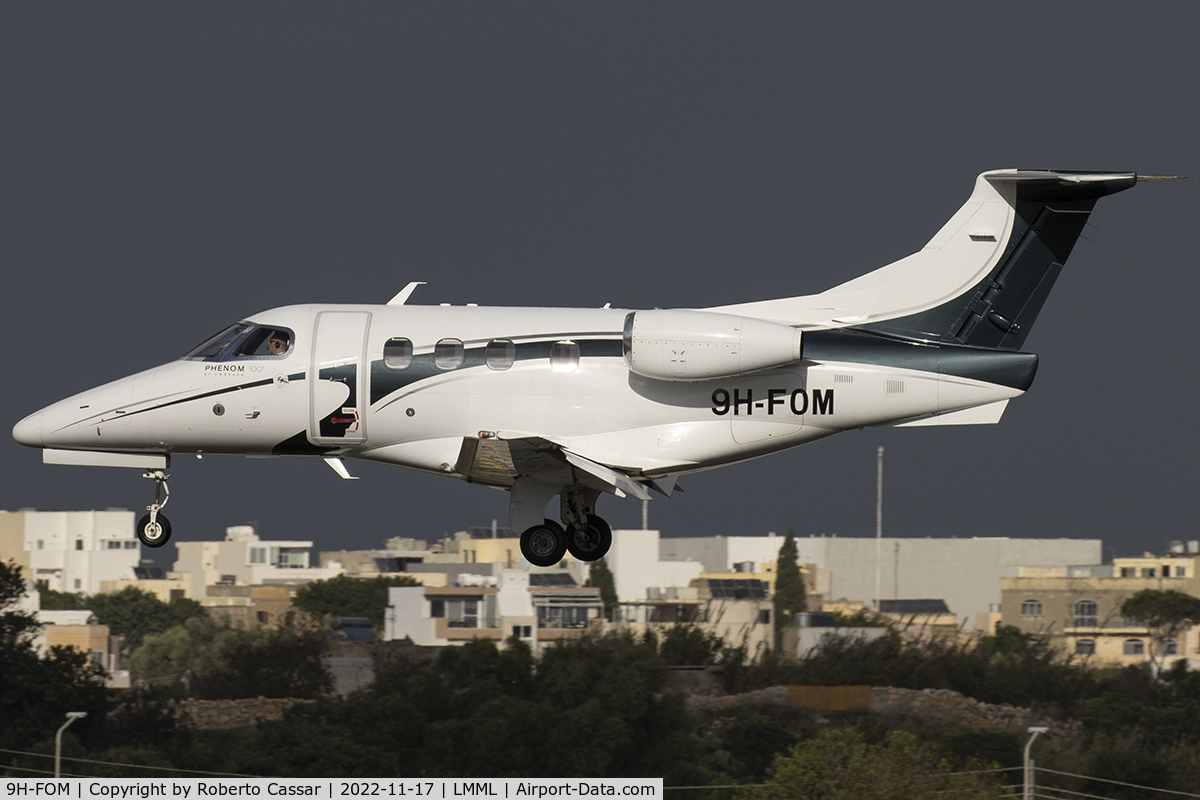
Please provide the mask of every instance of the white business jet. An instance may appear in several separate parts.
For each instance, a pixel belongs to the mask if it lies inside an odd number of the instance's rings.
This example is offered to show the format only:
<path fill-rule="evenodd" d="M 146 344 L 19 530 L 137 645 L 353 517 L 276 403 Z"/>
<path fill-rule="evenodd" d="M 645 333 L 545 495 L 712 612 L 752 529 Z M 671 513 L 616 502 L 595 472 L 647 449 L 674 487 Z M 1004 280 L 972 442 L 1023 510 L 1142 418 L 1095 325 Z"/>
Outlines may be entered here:
<path fill-rule="evenodd" d="M 172 533 L 163 509 L 170 458 L 182 454 L 298 455 L 324 458 L 342 477 L 350 478 L 344 458 L 393 464 L 509 491 L 509 528 L 519 532 L 523 557 L 538 567 L 556 564 L 568 553 L 583 562 L 601 558 L 611 545 L 611 528 L 595 511 L 601 493 L 649 499 L 651 490 L 671 496 L 679 476 L 763 456 L 845 431 L 870 426 L 996 423 L 1010 400 L 1030 388 L 1039 358 L 1020 350 L 1097 199 L 1134 186 L 1136 174 L 1002 169 L 981 174 L 968 201 L 919 252 L 820 294 L 701 309 L 655 310 L 409 306 L 414 282 L 385 305 L 295 305 L 267 311 L 227 327 L 178 359 L 63 400 L 19 421 L 12 431 L 16 442 L 42 450 L 45 463 L 136 467 L 156 482 L 155 500 L 136 528 L 146 546 L 161 547 Z M 561 523 L 545 517 L 547 505 L 557 495 Z"/>

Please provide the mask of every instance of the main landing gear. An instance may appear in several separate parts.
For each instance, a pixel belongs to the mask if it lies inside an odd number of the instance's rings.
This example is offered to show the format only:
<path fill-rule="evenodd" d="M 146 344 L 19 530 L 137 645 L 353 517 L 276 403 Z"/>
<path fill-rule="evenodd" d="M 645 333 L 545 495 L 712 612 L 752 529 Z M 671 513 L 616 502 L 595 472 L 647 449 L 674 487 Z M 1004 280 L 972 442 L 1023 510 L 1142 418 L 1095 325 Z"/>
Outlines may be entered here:
<path fill-rule="evenodd" d="M 595 504 L 600 492 L 580 486 L 566 488 L 561 494 L 561 516 L 566 528 L 551 520 L 545 520 L 540 524 L 528 528 L 520 535 L 520 546 L 523 557 L 536 567 L 549 567 L 558 564 L 568 552 L 577 560 L 591 563 L 605 556 L 612 544 L 612 529 L 605 520 L 594 513 Z"/>
<path fill-rule="evenodd" d="M 137 523 L 135 531 L 137 538 L 147 547 L 156 548 L 165 545 L 170 539 L 172 531 L 170 521 L 160 512 L 169 500 L 169 489 L 167 485 L 168 475 L 160 470 L 155 470 L 143 474 L 144 478 L 149 478 L 155 481 L 155 502 L 147 507 L 148 514 L 143 516 Z"/>

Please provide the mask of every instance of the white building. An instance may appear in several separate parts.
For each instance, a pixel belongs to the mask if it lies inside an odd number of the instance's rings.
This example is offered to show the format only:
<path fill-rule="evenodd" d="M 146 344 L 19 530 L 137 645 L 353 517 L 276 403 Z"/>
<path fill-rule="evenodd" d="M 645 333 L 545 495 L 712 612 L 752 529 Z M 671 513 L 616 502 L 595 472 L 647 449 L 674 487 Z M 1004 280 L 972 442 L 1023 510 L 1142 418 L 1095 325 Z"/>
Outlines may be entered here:
<path fill-rule="evenodd" d="M 811 537 L 797 537 L 798 561 L 829 569 L 828 601 L 857 601 L 874 607 L 878 571 L 881 599 L 940 598 L 966 627 L 974 629 L 978 614 L 986 614 L 1001 603 L 1001 577 L 1018 577 L 1021 566 L 1063 566 L 1101 563 L 1102 541 L 1097 539 L 1016 539 L 1005 537 L 939 538 L 882 538 L 881 557 L 877 562 L 877 543 L 875 538 Z M 694 563 L 706 572 L 730 571 L 735 563 L 750 562 L 775 562 L 785 537 L 772 535 L 694 538 L 661 538 L 657 557 L 669 565 Z M 655 570 L 654 563 L 629 566 L 640 576 Z M 620 595 L 621 574 L 614 566 Z"/>
<path fill-rule="evenodd" d="M 547 643 L 580 638 L 589 631 L 603 630 L 603 606 L 598 588 L 579 587 L 567 571 L 529 572 L 517 569 L 500 570 L 497 577 L 487 576 L 456 586 L 393 587 L 389 589 L 384 640 L 410 639 L 414 644 L 426 646 L 461 645 L 476 638 L 500 642 L 512 635 L 530 645 L 536 653 Z"/>
<path fill-rule="evenodd" d="M 686 556 L 676 557 L 664 555 L 664 543 L 683 540 L 660 540 L 660 532 L 656 530 L 614 530 L 612 547 L 606 557 L 606 562 L 613 573 L 616 592 L 621 603 L 638 602 L 669 594 L 668 589 L 687 587 L 705 571 L 722 572 L 730 571 L 727 564 L 719 569 L 707 570 L 700 559 Z M 699 542 L 713 541 L 709 539 L 685 540 Z"/>
<path fill-rule="evenodd" d="M 0 531 L 6 539 L 14 540 L 18 537 L 27 556 L 25 577 L 45 583 L 50 589 L 67 592 L 99 593 L 102 581 L 132 579 L 142 556 L 141 546 L 134 534 L 134 512 L 124 510 L 84 511 L 47 511 L 25 510 L 14 512 L 0 512 Z M 8 553 L 15 549 L 15 541 L 11 541 L 2 549 Z"/>
<path fill-rule="evenodd" d="M 189 573 L 192 581 L 191 598 L 200 599 L 207 597 L 206 587 L 222 583 L 242 586 L 268 584 L 299 583 L 332 578 L 344 572 L 340 564 L 331 561 L 327 567 L 310 567 L 308 558 L 314 542 L 295 540 L 260 540 L 252 526 L 233 526 L 226 529 L 224 541 L 192 542 L 177 542 L 178 558 L 174 566 L 175 573 Z"/>

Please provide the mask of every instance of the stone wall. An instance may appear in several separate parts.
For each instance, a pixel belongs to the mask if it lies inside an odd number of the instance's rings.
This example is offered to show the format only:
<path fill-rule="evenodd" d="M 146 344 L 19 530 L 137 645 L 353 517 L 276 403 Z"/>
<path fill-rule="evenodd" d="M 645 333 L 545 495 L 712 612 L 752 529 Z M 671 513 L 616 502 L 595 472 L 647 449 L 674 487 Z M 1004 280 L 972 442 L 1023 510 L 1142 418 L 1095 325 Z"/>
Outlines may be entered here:
<path fill-rule="evenodd" d="M 259 698 L 249 699 L 221 700 L 208 700 L 186 699 L 175 704 L 181 722 L 202 730 L 214 730 L 253 727 L 259 720 L 278 720 L 283 718 L 283 714 L 286 709 L 297 703 L 306 703 L 312 701 L 286 698 Z"/>
<path fill-rule="evenodd" d="M 1050 735 L 1073 737 L 1082 733 L 1082 724 L 1075 720 L 1059 721 L 1039 714 L 1031 709 L 1003 704 L 997 705 L 984 703 L 951 690 L 914 690 L 891 687 L 874 687 L 872 691 L 870 710 L 882 714 L 899 714 L 916 717 L 934 724 L 1024 734 L 1030 726 L 1048 727 Z"/>
<path fill-rule="evenodd" d="M 984 703 L 951 690 L 914 690 L 890 687 L 873 687 L 870 692 L 870 711 L 881 714 L 910 716 L 947 729 L 962 728 L 1024 734 L 1031 725 L 1050 728 L 1048 734 L 1069 739 L 1081 735 L 1083 726 L 1076 720 L 1059 721 L 1040 714 L 1031 709 L 1002 704 L 998 705 Z M 720 696 L 691 695 L 686 698 L 689 709 L 694 712 L 709 712 L 741 706 L 764 705 L 805 705 L 795 701 L 804 694 L 793 690 L 800 687 L 776 686 L 765 689 L 736 695 Z"/>

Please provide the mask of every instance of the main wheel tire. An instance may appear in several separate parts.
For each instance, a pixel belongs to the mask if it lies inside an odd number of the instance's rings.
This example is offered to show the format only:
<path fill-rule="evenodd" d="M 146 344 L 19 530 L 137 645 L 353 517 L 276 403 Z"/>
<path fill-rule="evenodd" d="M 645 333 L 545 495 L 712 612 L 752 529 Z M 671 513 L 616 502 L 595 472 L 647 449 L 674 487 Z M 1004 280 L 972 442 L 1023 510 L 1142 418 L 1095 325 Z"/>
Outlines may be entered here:
<path fill-rule="evenodd" d="M 552 567 L 561 561 L 567 550 L 567 542 L 565 533 L 560 525 L 547 519 L 543 524 L 532 526 L 520 535 L 520 549 L 525 559 L 535 566 L 542 567 Z"/>
<path fill-rule="evenodd" d="M 150 514 L 145 515 L 138 521 L 135 532 L 138 539 L 146 546 L 152 548 L 161 547 L 169 541 L 172 531 L 171 524 L 165 515 L 158 513 L 152 525 Z"/>
<path fill-rule="evenodd" d="M 580 526 L 570 526 L 566 532 L 567 549 L 573 557 L 580 561 L 591 562 L 604 557 L 611 547 L 612 539 L 612 531 L 607 522 L 598 516 L 589 514 L 584 524 Z"/>
<path fill-rule="evenodd" d="M 147 547 L 161 547 L 170 541 L 170 519 L 160 513 L 155 516 L 154 524 L 150 524 L 150 514 L 138 519 L 138 526 L 136 532 L 139 540 Z"/>

